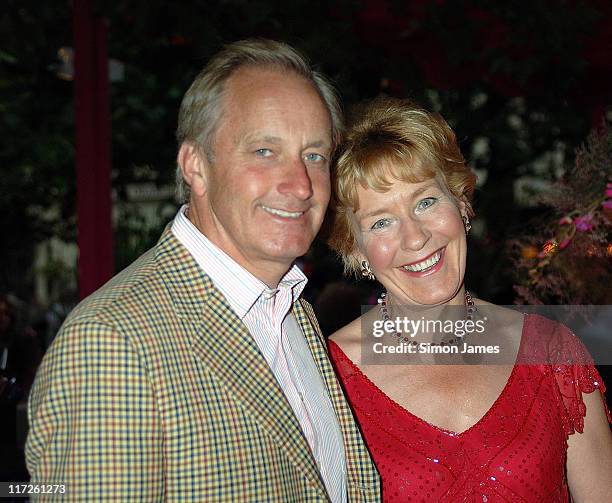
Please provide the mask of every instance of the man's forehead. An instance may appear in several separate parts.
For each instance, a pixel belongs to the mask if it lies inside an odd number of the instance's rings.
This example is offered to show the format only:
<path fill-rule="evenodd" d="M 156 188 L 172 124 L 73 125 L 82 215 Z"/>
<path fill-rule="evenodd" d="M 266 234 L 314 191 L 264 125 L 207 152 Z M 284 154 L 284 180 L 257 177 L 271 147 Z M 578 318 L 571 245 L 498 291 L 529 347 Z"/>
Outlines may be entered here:
<path fill-rule="evenodd" d="M 313 84 L 304 78 L 292 72 L 281 73 L 278 69 L 246 67 L 237 71 L 228 82 L 224 90 L 219 123 L 220 129 L 224 129 L 234 137 L 234 141 L 242 143 L 264 141 L 273 144 L 283 143 L 294 130 L 304 136 L 304 143 L 317 147 L 330 149 L 332 145 L 332 134 L 331 117 L 327 108 Z"/>
<path fill-rule="evenodd" d="M 224 88 L 224 102 L 240 101 L 241 105 L 261 102 L 267 100 L 272 102 L 283 96 L 291 94 L 296 107 L 300 106 L 300 100 L 308 99 L 318 103 L 328 116 L 330 112 L 325 101 L 314 83 L 305 77 L 291 70 L 287 70 L 274 66 L 257 67 L 253 66 L 247 66 L 236 70 L 228 80 Z"/>
<path fill-rule="evenodd" d="M 304 77 L 291 70 L 286 70 L 274 65 L 259 66 L 249 65 L 245 65 L 235 70 L 227 80 L 224 89 L 224 93 L 225 97 L 232 97 L 234 94 L 244 92 L 245 97 L 251 97 L 255 93 L 265 93 L 265 91 L 279 85 L 282 81 L 286 86 L 286 82 L 305 84 L 316 92 L 314 85 Z"/>

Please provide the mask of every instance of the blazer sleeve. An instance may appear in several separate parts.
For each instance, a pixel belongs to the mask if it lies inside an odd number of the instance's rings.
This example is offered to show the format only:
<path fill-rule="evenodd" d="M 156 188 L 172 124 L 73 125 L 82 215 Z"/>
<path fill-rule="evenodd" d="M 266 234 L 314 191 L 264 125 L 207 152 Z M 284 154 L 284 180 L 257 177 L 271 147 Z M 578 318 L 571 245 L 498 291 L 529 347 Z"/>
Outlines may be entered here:
<path fill-rule="evenodd" d="M 116 332 L 113 328 L 99 322 L 77 321 L 64 327 L 50 348 L 37 374 L 30 397 L 28 411 L 30 428 L 26 444 L 26 460 L 32 484 L 65 484 L 65 495 L 40 495 L 38 500 L 49 500 L 55 497 L 64 501 L 158 501 L 163 499 L 164 489 L 161 422 L 158 417 L 154 394 L 145 368 L 127 337 Z"/>

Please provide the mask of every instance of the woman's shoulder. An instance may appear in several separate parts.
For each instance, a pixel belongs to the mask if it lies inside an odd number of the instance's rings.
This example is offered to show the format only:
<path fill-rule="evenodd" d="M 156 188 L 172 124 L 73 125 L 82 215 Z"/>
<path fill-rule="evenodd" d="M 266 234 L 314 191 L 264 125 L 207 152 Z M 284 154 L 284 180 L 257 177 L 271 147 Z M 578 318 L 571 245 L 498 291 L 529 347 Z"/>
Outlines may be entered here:
<path fill-rule="evenodd" d="M 362 315 L 332 334 L 329 338 L 333 343 L 335 343 L 350 360 L 358 366 L 361 359 L 361 346 L 363 334 L 362 329 L 367 318 L 371 316 L 377 316 L 376 306 L 373 306 L 371 310 Z"/>
<path fill-rule="evenodd" d="M 496 323 L 504 327 L 509 327 L 516 328 L 517 326 L 522 328 L 524 318 L 524 314 L 517 309 L 491 303 L 479 298 L 474 300 L 478 310 L 480 311 L 480 316 L 486 316 L 489 318 L 493 317 Z"/>
<path fill-rule="evenodd" d="M 513 309 L 488 302 L 481 299 L 474 299 L 477 309 L 474 319 L 478 323 L 482 323 L 482 334 L 485 338 L 481 340 L 487 344 L 499 348 L 499 355 L 493 355 L 493 359 L 498 363 L 511 364 L 515 362 L 523 339 L 525 324 L 526 320 L 524 314 Z M 478 341 L 479 339 L 473 337 L 472 341 Z"/>
<path fill-rule="evenodd" d="M 361 316 L 360 316 L 335 332 L 329 337 L 329 340 L 336 344 L 347 357 L 354 362 L 358 362 L 360 357 L 361 327 Z"/>
<path fill-rule="evenodd" d="M 576 334 L 565 324 L 538 314 L 530 314 L 526 316 L 525 340 L 523 354 L 528 363 L 534 363 L 550 365 L 591 365 L 593 361 L 588 349 Z"/>

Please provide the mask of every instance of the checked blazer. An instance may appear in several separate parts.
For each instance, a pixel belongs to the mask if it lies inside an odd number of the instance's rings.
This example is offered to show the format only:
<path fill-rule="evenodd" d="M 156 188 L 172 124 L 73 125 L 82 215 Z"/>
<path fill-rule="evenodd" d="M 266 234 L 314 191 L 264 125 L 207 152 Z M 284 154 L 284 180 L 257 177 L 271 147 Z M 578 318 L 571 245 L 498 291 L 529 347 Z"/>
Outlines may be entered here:
<path fill-rule="evenodd" d="M 65 483 L 66 494 L 57 496 L 64 501 L 277 502 L 324 502 L 329 500 L 309 447 L 289 404 L 252 337 L 209 278 L 167 227 L 157 245 L 82 303 L 71 313 L 45 356 L 34 383 L 29 402 L 30 430 L 26 445 L 26 460 L 32 483 Z M 347 461 L 348 498 L 350 502 L 380 502 L 380 481 L 329 361 L 323 339 L 310 306 L 300 299 L 292 307 L 328 390 L 343 434 Z"/>

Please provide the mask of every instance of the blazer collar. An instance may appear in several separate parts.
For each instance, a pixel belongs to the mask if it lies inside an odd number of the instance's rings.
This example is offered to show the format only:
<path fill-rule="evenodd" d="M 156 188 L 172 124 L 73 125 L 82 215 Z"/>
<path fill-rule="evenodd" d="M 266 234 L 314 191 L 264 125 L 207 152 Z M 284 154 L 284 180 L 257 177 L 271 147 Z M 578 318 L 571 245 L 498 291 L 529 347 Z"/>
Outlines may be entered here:
<path fill-rule="evenodd" d="M 300 468 L 314 486 L 326 497 L 326 491 L 310 449 L 292 409 L 272 372 L 246 327 L 236 315 L 225 298 L 214 286 L 211 280 L 202 270 L 189 253 L 174 236 L 168 225 L 155 249 L 156 264 L 175 306 L 177 315 L 188 322 L 192 331 L 186 335 L 193 351 L 212 372 L 219 376 L 219 382 L 229 390 L 287 454 L 293 463 Z"/>
<path fill-rule="evenodd" d="M 326 350 L 326 344 L 312 308 L 306 301 L 294 303 L 294 311 L 307 340 L 316 363 L 322 376 L 330 397 L 340 425 L 344 441 L 347 466 L 347 481 L 349 492 L 349 501 L 378 501 L 380 490 L 380 482 L 378 473 L 366 447 L 343 392 L 334 372 Z"/>

